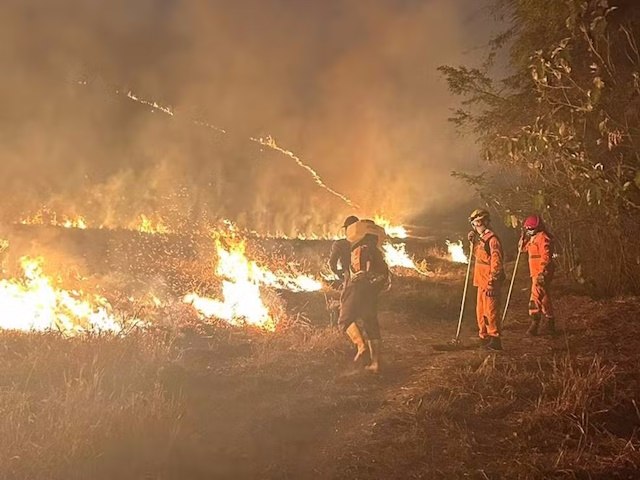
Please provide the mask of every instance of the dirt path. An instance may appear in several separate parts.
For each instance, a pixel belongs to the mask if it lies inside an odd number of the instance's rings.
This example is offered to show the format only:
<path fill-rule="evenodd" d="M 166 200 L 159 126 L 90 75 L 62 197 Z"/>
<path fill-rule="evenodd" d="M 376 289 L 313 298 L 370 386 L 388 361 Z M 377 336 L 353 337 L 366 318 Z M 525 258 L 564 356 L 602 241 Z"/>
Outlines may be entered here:
<path fill-rule="evenodd" d="M 352 353 L 348 344 L 338 333 L 327 331 L 327 348 L 310 345 L 305 349 L 294 343 L 263 342 L 245 338 L 208 345 L 202 340 L 185 351 L 183 360 L 187 373 L 180 386 L 181 398 L 185 405 L 185 434 L 179 435 L 171 463 L 172 474 L 181 478 L 438 478 L 421 476 L 423 471 L 438 472 L 441 464 L 444 479 L 453 461 L 461 462 L 460 469 L 477 473 L 483 479 L 486 453 L 492 446 L 474 438 L 467 451 L 452 454 L 446 431 L 435 429 L 424 439 L 416 429 L 416 421 L 424 402 L 439 402 L 445 385 L 452 389 L 450 376 L 481 370 L 487 362 L 535 362 L 567 350 L 581 332 L 568 329 L 562 336 L 526 338 L 526 294 L 518 291 L 504 336 L 504 352 L 490 353 L 470 346 L 476 333 L 471 316 L 465 317 L 461 338 L 468 347 L 455 351 L 437 351 L 432 346 L 448 342 L 455 333 L 456 316 L 449 313 L 446 322 L 440 313 L 431 317 L 423 310 L 408 308 L 405 314 L 395 308 L 381 313 L 384 342 L 385 371 L 381 376 L 374 376 L 353 367 L 349 359 Z M 507 418 L 492 420 L 489 435 L 513 435 Z M 560 304 L 559 316 L 566 318 L 576 314 L 570 301 Z M 472 426 L 480 433 L 488 425 Z"/>
<path fill-rule="evenodd" d="M 438 339 L 438 334 L 409 324 L 395 314 L 382 313 L 385 341 L 386 370 L 383 375 L 375 376 L 353 366 L 350 360 L 351 348 L 338 332 L 328 332 L 328 345 L 338 344 L 340 349 L 297 351 L 296 346 L 275 344 L 263 345 L 250 338 L 230 339 L 209 346 L 205 340 L 192 341 L 181 359 L 187 373 L 180 371 L 178 389 L 185 407 L 186 431 L 197 432 L 188 438 L 180 438 L 173 467 L 187 478 L 306 478 L 312 475 L 322 478 L 332 478 L 336 458 L 369 427 L 372 418 L 410 381 L 415 367 L 412 359 L 433 355 L 428 345 Z"/>
<path fill-rule="evenodd" d="M 434 365 L 434 358 L 441 357 L 447 361 L 455 361 L 459 352 L 443 354 L 433 350 L 432 345 L 452 338 L 451 325 L 437 324 L 428 329 L 409 317 L 391 313 L 383 313 L 385 372 L 378 377 L 354 367 L 349 360 L 351 352 L 345 341 L 343 351 L 322 355 L 278 350 L 277 354 L 271 355 L 250 344 L 240 344 L 223 352 L 200 347 L 191 349 L 185 356 L 192 369 L 186 383 L 181 386 L 186 406 L 185 414 L 187 425 L 197 433 L 179 448 L 175 468 L 185 474 L 185 478 L 331 478 L 339 476 L 337 459 L 344 455 L 375 427 L 376 418 L 388 415 L 424 375 L 425 370 L 444 367 Z"/>
<path fill-rule="evenodd" d="M 357 442 L 362 431 L 370 428 L 371 419 L 393 399 L 411 379 L 415 367 L 412 359 L 432 355 L 429 346 L 438 336 L 419 328 L 403 326 L 398 319 L 383 315 L 387 368 L 383 375 L 375 376 L 353 366 L 349 359 L 350 352 L 346 343 L 342 352 L 324 355 L 280 351 L 272 357 L 262 358 L 253 346 L 236 347 L 244 351 L 231 358 L 216 352 L 207 359 L 204 349 L 194 349 L 191 361 L 202 373 L 194 374 L 183 387 L 187 423 L 198 433 L 180 453 L 184 458 L 176 463 L 176 468 L 183 469 L 186 462 L 189 469 L 184 478 L 328 478 L 335 475 L 336 459 L 346 451 L 352 442 Z"/>

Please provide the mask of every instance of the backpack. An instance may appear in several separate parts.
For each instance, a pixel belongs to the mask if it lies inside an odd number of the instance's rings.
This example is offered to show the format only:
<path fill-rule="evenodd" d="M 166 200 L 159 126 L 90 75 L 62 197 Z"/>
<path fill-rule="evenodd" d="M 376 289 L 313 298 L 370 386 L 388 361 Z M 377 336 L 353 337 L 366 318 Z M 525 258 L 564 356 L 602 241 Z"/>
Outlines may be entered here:
<path fill-rule="evenodd" d="M 376 224 L 371 220 L 367 219 L 363 219 L 348 226 L 346 230 L 346 237 L 353 249 L 358 244 L 364 241 L 365 237 L 369 237 L 369 241 L 380 248 L 386 237 L 386 233 L 383 227 Z M 376 242 L 372 242 L 372 237 L 376 237 Z"/>
<path fill-rule="evenodd" d="M 352 246 L 350 264 L 351 278 L 355 281 L 366 277 L 370 282 L 378 283 L 388 277 L 388 269 L 382 253 L 376 246 L 377 238 L 373 235 L 365 235 L 364 239 Z"/>

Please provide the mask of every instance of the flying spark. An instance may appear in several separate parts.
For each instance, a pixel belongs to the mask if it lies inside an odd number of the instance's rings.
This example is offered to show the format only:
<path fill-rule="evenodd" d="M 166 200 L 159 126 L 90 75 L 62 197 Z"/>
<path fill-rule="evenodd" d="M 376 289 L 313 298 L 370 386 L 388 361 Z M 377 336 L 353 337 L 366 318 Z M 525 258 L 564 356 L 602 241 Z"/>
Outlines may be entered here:
<path fill-rule="evenodd" d="M 140 98 L 135 95 L 130 91 L 126 94 L 128 98 L 139 103 L 152 107 L 152 108 L 163 112 L 171 116 L 175 116 L 173 112 L 169 107 L 167 107 L 160 105 L 155 102 L 151 102 Z"/>

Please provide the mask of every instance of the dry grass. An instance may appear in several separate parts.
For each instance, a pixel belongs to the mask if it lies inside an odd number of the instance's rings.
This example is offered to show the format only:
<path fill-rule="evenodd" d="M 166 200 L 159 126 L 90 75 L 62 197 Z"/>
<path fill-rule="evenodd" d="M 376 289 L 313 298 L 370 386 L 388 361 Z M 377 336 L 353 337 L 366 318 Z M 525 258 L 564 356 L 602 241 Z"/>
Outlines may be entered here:
<path fill-rule="evenodd" d="M 343 333 L 326 325 L 325 299 L 321 295 L 273 293 L 265 300 L 283 321 L 274 335 L 199 322 L 187 325 L 185 311 L 178 309 L 166 319 L 171 335 L 149 332 L 121 338 L 97 337 L 65 339 L 55 335 L 0 334 L 0 479 L 175 478 L 308 478 L 307 465 L 335 464 L 336 478 L 545 478 L 633 478 L 640 465 L 640 407 L 637 403 L 640 363 L 635 354 L 640 327 L 635 327 L 639 301 L 598 305 L 582 300 L 578 308 L 571 305 L 567 325 L 576 342 L 543 340 L 516 348 L 515 337 L 524 330 L 515 318 L 505 336 L 506 352 L 495 356 L 468 350 L 437 355 L 424 342 L 443 332 L 454 334 L 465 266 L 441 260 L 444 273 L 436 278 L 403 278 L 381 302 L 389 323 L 382 329 L 388 351 L 403 366 L 376 380 L 351 372 L 351 348 Z M 206 268 L 193 277 L 206 279 Z"/>
<path fill-rule="evenodd" d="M 191 462 L 204 469 L 208 462 L 193 438 L 203 418 L 191 411 L 202 387 L 208 391 L 207 372 L 216 372 L 214 378 L 227 378 L 238 390 L 208 392 L 221 409 L 230 409 L 230 419 L 239 414 L 257 426 L 260 422 L 245 410 L 245 402 L 259 402 L 261 410 L 255 413 L 264 419 L 279 415 L 283 407 L 280 400 L 271 403 L 259 399 L 265 395 L 264 385 L 283 385 L 296 391 L 329 362 L 337 365 L 350 347 L 341 331 L 312 328 L 302 320 L 293 318 L 285 327 L 274 334 L 214 326 L 196 331 L 185 329 L 168 334 L 149 331 L 124 337 L 96 336 L 69 339 L 53 334 L 0 333 L 0 479 L 181 478 L 181 473 Z M 229 402 L 242 392 L 254 391 L 249 397 Z M 287 392 L 268 393 L 278 399 L 287 397 Z M 184 398 L 184 388 L 197 396 Z M 212 417 L 219 426 L 228 420 Z M 206 415 L 207 404 L 196 407 Z M 214 442 L 224 442 L 226 438 L 216 438 Z M 226 428 L 236 429 L 232 421 Z"/>
<path fill-rule="evenodd" d="M 3 332 L 0 338 L 0 452 L 0 478 L 15 479 L 54 478 L 113 478 L 119 471 L 153 476 L 162 466 L 163 453 L 168 451 L 180 425 L 181 412 L 177 401 L 164 393 L 158 374 L 175 353 L 170 339 L 148 334 L 130 336 L 126 338 L 94 337 L 66 339 L 54 334 L 28 335 Z"/>
<path fill-rule="evenodd" d="M 501 356 L 489 355 L 472 361 L 465 366 L 450 368 L 419 397 L 405 400 L 406 409 L 384 417 L 366 448 L 379 452 L 375 467 L 351 459 L 345 472 L 364 478 L 397 478 L 394 472 L 403 471 L 406 478 L 486 478 L 543 479 L 554 478 L 635 478 L 627 476 L 640 467 L 640 412 L 636 409 L 634 385 L 623 384 L 617 367 L 601 357 L 579 358 L 566 355 L 545 360 L 514 359 Z M 386 464 L 393 465 L 393 469 L 385 469 Z"/>

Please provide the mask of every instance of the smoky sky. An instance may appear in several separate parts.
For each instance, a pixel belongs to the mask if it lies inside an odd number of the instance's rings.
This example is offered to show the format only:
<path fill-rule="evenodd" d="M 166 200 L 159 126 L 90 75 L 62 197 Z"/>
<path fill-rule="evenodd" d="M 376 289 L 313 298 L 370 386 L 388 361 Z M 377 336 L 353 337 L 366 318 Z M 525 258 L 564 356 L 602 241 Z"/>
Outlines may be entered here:
<path fill-rule="evenodd" d="M 218 0 L 4 0 L 0 9 L 0 186 L 5 194 L 0 210 L 6 222 L 45 206 L 68 215 L 85 215 L 90 222 L 121 227 L 138 214 L 155 215 L 175 221 L 226 217 L 254 230 L 311 233 L 331 230 L 354 209 L 316 185 L 311 177 L 289 158 L 248 140 L 269 135 L 316 170 L 326 183 L 361 206 L 354 212 L 364 215 L 383 214 L 398 222 L 409 222 L 429 210 L 462 202 L 470 197 L 464 186 L 449 177 L 452 170 L 471 168 L 478 162 L 473 142 L 459 138 L 446 120 L 455 102 L 435 68 L 443 64 L 480 64 L 489 32 L 481 2 L 473 0 Z M 127 92 L 172 108 L 174 117 L 127 99 Z M 207 122 L 228 133 L 197 125 L 194 120 Z"/>

